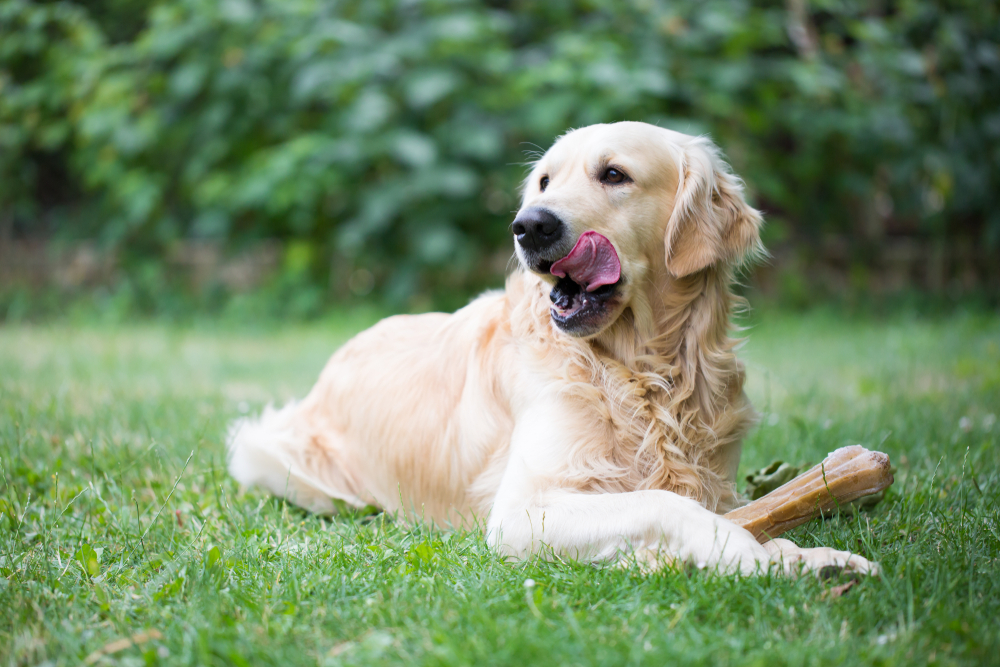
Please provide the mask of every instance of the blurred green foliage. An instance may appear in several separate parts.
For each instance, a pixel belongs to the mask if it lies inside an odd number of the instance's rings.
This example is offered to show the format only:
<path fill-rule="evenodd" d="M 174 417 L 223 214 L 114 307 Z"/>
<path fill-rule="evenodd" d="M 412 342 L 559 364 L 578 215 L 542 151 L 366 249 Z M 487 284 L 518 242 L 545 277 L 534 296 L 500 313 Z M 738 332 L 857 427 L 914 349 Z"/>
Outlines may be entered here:
<path fill-rule="evenodd" d="M 459 0 L 109 0 L 83 3 L 0 0 L 0 221 L 22 231 L 43 222 L 57 236 L 97 238 L 132 258 L 157 258 L 180 239 L 215 239 L 233 250 L 267 237 L 288 241 L 284 271 L 311 285 L 345 287 L 356 267 L 365 267 L 378 290 L 397 300 L 439 288 L 462 292 L 494 281 L 510 253 L 509 227 L 526 161 L 569 127 L 627 119 L 657 123 L 688 133 L 710 133 L 748 182 L 751 200 L 768 213 L 771 240 L 841 234 L 864 246 L 890 233 L 956 239 L 1000 249 L 1000 5 L 984 0 L 794 0 L 751 3 L 737 0 L 571 0 L 470 2 Z"/>

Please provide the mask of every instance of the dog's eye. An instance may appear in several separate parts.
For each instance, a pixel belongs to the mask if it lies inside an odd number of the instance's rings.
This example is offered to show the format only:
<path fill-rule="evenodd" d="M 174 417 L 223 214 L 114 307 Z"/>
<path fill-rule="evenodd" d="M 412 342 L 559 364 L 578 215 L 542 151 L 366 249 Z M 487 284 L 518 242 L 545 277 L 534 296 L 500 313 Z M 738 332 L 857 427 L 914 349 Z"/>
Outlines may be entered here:
<path fill-rule="evenodd" d="M 544 192 L 546 189 L 549 183 L 549 177 L 547 176 L 543 176 L 540 180 L 539 186 L 541 191 Z"/>
<path fill-rule="evenodd" d="M 622 170 L 612 167 L 608 167 L 602 175 L 600 180 L 604 183 L 611 184 L 620 184 L 630 179 Z"/>

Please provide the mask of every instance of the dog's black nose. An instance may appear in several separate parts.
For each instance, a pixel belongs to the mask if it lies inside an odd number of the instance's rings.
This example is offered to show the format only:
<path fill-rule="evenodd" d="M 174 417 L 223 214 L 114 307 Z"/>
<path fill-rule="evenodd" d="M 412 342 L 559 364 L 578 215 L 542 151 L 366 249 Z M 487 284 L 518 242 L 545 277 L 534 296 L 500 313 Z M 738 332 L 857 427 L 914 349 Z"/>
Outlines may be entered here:
<path fill-rule="evenodd" d="M 564 231 L 564 226 L 561 220 L 547 210 L 539 208 L 529 208 L 519 213 L 512 225 L 512 229 L 518 243 L 524 250 L 537 251 L 542 250 L 555 244 L 562 238 Z"/>

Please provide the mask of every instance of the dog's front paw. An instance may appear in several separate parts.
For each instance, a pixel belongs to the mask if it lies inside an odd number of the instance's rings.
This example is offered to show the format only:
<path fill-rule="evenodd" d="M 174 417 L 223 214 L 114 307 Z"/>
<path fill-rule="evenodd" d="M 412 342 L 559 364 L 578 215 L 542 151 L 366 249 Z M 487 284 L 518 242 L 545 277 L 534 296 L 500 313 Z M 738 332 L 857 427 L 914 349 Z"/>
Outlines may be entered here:
<path fill-rule="evenodd" d="M 880 575 L 880 568 L 878 564 L 856 554 L 825 547 L 801 549 L 800 554 L 801 561 L 808 570 L 816 573 L 821 578 L 829 578 L 844 572 L 875 576 Z"/>
<path fill-rule="evenodd" d="M 795 575 L 805 571 L 812 572 L 823 578 L 828 578 L 843 572 L 875 576 L 880 575 L 880 566 L 876 563 L 856 554 L 826 547 L 810 548 L 800 548 L 788 540 L 777 538 L 763 544 L 771 556 L 772 562 L 778 564 L 786 574 Z"/>

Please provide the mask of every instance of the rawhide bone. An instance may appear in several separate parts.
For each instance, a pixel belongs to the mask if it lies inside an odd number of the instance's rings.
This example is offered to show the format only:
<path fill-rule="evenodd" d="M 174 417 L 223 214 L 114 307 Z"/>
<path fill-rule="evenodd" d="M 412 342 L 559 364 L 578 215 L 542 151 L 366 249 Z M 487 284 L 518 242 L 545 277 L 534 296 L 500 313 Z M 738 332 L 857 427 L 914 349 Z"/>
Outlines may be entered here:
<path fill-rule="evenodd" d="M 821 463 L 759 499 L 726 514 L 725 518 L 750 531 L 759 542 L 763 543 L 840 505 L 844 505 L 860 497 L 876 493 L 890 486 L 894 481 L 888 456 L 882 452 L 870 451 L 859 445 L 839 448 L 828 455 Z"/>

